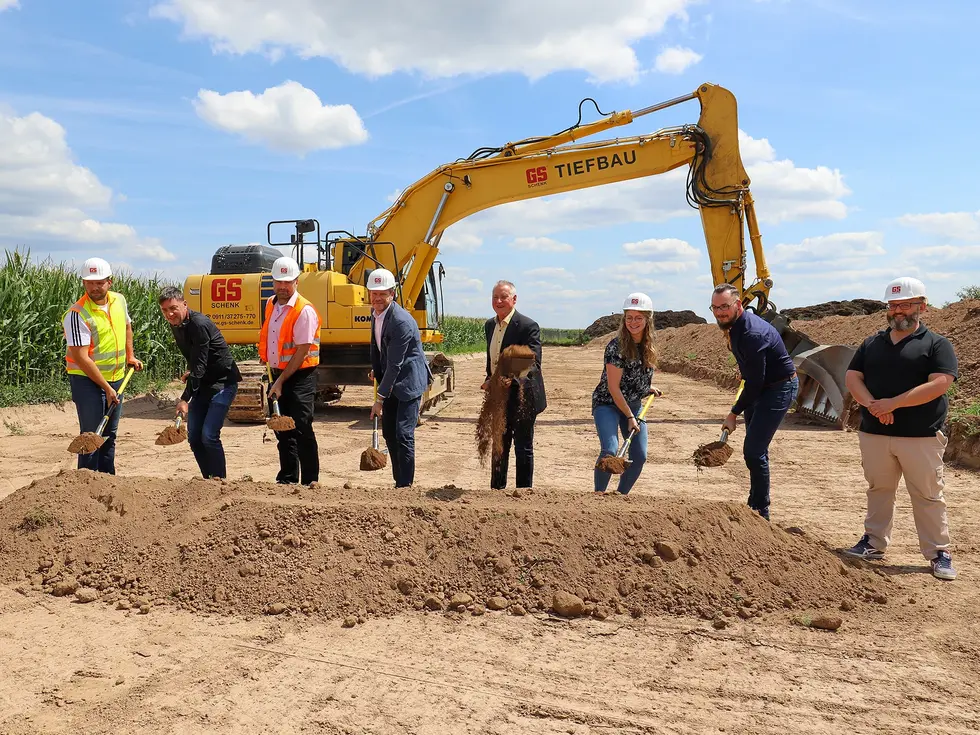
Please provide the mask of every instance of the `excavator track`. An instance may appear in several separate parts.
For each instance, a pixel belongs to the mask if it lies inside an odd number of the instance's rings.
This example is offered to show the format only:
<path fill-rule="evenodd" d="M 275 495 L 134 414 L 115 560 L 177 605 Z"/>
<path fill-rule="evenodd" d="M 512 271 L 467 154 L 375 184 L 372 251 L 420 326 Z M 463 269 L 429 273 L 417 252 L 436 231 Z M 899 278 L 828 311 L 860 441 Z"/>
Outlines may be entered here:
<path fill-rule="evenodd" d="M 227 418 L 231 421 L 237 423 L 264 423 L 268 415 L 267 409 L 266 386 L 262 379 L 264 374 L 264 367 L 257 361 L 245 361 L 237 363 L 243 378 L 239 385 L 237 394 L 229 409 Z"/>

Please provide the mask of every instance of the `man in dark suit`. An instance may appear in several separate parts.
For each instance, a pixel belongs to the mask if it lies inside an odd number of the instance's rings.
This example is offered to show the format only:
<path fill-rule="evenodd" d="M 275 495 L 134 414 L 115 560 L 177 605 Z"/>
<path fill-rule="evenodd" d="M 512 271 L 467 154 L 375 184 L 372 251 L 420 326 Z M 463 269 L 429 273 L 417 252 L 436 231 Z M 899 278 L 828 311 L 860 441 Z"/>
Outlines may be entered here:
<path fill-rule="evenodd" d="M 516 311 L 517 294 L 515 285 L 508 281 L 497 281 L 492 292 L 492 306 L 496 316 L 485 323 L 485 333 L 487 342 L 486 361 L 486 380 L 482 386 L 483 390 L 487 390 L 501 353 L 506 348 L 513 345 L 522 345 L 531 349 L 535 356 L 535 363 L 526 377 L 514 380 L 511 384 L 507 408 L 506 429 L 503 438 L 503 451 L 499 460 L 492 463 L 491 488 L 502 489 L 506 487 L 510 449 L 513 442 L 516 461 L 516 487 L 521 488 L 532 488 L 533 472 L 533 435 L 536 416 L 545 410 L 547 404 L 541 366 L 541 345 L 539 325 L 532 319 Z M 520 390 L 523 384 L 526 398 L 528 390 L 533 400 L 533 408 L 519 412 Z"/>
<path fill-rule="evenodd" d="M 377 399 L 371 410 L 370 418 L 381 417 L 383 435 L 388 449 L 395 487 L 407 487 L 413 484 L 415 467 L 415 449 L 414 432 L 418 421 L 421 398 L 432 378 L 423 350 L 419 328 L 415 320 L 407 311 L 394 301 L 396 282 L 391 271 L 379 268 L 369 273 L 367 286 L 372 307 L 371 322 L 371 356 L 372 370 L 368 378 L 378 381 Z"/>

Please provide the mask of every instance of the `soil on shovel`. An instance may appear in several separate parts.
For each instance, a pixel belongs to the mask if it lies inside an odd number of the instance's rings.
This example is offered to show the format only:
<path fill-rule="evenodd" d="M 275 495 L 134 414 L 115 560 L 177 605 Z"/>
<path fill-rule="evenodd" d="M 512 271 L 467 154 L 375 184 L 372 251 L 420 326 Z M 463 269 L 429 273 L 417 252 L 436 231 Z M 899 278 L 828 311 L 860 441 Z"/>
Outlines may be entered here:
<path fill-rule="evenodd" d="M 163 446 L 170 446 L 187 440 L 187 436 L 186 426 L 182 425 L 179 429 L 172 425 L 165 428 L 156 439 L 155 444 Z"/>
<path fill-rule="evenodd" d="M 715 441 L 698 447 L 693 454 L 693 459 L 695 466 L 699 469 L 706 467 L 718 467 L 723 465 L 729 460 L 733 453 L 733 449 L 727 442 Z"/>
<path fill-rule="evenodd" d="M 365 471 L 373 471 L 382 469 L 387 466 L 387 458 L 385 454 L 371 446 L 363 452 L 360 459 L 360 470 Z"/>
<path fill-rule="evenodd" d="M 607 455 L 601 458 L 596 465 L 598 470 L 612 474 L 623 474 L 627 467 L 625 458 Z"/>
<path fill-rule="evenodd" d="M 267 427 L 275 431 L 289 431 L 296 428 L 295 422 L 291 417 L 285 416 L 274 416 L 267 420 Z"/>
<path fill-rule="evenodd" d="M 244 615 L 299 613 L 326 618 L 386 616 L 413 610 L 452 613 L 497 610 L 518 614 L 537 611 L 576 616 L 677 614 L 719 620 L 735 617 L 790 621 L 802 611 L 865 616 L 896 590 L 896 583 L 856 562 L 846 564 L 818 540 L 770 525 L 743 504 L 641 497 L 596 499 L 591 492 L 537 491 L 515 499 L 487 489 L 393 489 L 381 497 L 365 488 L 317 488 L 299 500 L 288 486 L 266 483 L 114 476 L 74 469 L 36 482 L 0 502 L 0 527 L 11 530 L 0 543 L 0 583 L 32 577 L 53 596 L 81 586 L 109 605 L 172 606 L 195 612 Z M 44 524 L 23 525 L 24 517 L 44 517 Z"/>
<path fill-rule="evenodd" d="M 105 440 L 102 436 L 93 432 L 84 432 L 78 436 L 70 443 L 67 451 L 76 454 L 87 454 L 98 450 L 103 444 Z"/>

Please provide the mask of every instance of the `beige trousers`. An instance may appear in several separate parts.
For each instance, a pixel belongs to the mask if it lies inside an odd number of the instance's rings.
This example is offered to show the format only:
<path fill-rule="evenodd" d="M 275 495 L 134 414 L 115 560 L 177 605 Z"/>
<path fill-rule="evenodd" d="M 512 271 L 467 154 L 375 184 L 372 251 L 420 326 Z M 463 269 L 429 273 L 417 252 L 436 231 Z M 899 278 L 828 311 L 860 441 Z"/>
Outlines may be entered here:
<path fill-rule="evenodd" d="M 892 531 L 897 487 L 903 475 L 909 493 L 921 552 L 929 560 L 934 558 L 939 550 L 948 550 L 950 543 L 946 506 L 944 496 L 944 467 L 943 456 L 948 440 L 941 431 L 931 437 L 895 437 L 859 432 L 859 440 L 865 477 L 868 482 L 865 530 L 874 548 L 884 551 L 889 544 Z"/>

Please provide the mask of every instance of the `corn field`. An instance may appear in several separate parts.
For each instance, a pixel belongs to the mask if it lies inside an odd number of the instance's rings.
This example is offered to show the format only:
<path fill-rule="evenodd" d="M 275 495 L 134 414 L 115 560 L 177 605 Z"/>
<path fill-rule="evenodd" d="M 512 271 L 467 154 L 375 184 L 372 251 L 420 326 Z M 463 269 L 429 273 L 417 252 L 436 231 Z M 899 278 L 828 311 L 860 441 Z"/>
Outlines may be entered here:
<path fill-rule="evenodd" d="M 84 292 L 76 269 L 49 261 L 37 263 L 31 261 L 29 252 L 5 251 L 5 261 L 0 269 L 0 405 L 47 400 L 62 400 L 68 396 L 68 383 L 64 360 L 66 350 L 62 324 L 64 313 Z M 159 309 L 157 298 L 161 290 L 173 283 L 161 279 L 133 276 L 122 273 L 114 275 L 112 288 L 126 297 L 134 329 L 134 351 L 145 367 L 144 375 L 135 375 L 129 393 L 151 381 L 167 381 L 179 375 L 184 368 L 184 360 L 176 348 L 170 330 Z"/>

